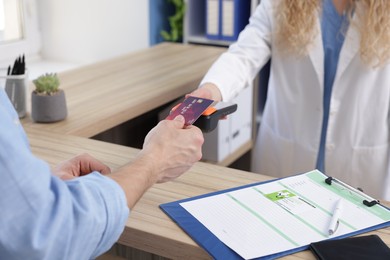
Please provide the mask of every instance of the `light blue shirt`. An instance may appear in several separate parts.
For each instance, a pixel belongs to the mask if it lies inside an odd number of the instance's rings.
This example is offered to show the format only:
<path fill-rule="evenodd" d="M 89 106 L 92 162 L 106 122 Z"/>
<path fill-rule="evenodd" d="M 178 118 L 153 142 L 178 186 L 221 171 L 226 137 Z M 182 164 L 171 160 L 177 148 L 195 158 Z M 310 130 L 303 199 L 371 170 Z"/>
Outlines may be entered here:
<path fill-rule="evenodd" d="M 117 183 L 97 172 L 68 181 L 64 181 L 52 175 L 49 165 L 45 162 L 37 158 L 31 153 L 27 138 L 16 114 L 4 90 L 0 88 L 0 259 L 10 260 L 15 259 L 50 259 L 82 260 L 87 259 L 93 259 L 108 250 L 116 242 L 123 230 L 129 213 L 124 192 Z"/>
<path fill-rule="evenodd" d="M 324 66 L 325 70 L 324 77 L 324 86 L 323 109 L 324 112 L 319 152 L 318 155 L 316 168 L 324 173 L 326 172 L 325 165 L 325 149 L 327 129 L 328 123 L 332 89 L 337 69 L 341 48 L 344 42 L 345 36 L 343 32 L 348 25 L 347 22 L 346 15 L 340 15 L 333 4 L 332 0 L 323 0 L 323 11 L 321 25 L 324 53 Z"/>

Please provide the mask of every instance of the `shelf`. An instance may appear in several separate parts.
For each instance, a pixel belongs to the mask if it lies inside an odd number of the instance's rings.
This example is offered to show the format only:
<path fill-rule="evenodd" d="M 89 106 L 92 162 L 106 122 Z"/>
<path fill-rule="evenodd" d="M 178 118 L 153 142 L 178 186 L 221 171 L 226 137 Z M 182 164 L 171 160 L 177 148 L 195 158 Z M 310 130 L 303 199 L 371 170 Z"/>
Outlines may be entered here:
<path fill-rule="evenodd" d="M 195 36 L 197 35 L 195 35 L 187 37 L 186 42 L 188 43 L 197 44 L 201 44 L 217 46 L 228 47 L 231 43 L 232 42 L 225 41 L 211 40 L 206 38 L 205 36 L 201 35 Z"/>

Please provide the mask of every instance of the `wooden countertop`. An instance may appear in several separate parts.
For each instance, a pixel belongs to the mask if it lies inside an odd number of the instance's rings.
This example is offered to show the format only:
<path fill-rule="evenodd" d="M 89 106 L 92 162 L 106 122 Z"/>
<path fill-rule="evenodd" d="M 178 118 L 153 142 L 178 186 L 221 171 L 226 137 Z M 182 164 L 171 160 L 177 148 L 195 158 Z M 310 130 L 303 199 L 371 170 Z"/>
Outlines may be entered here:
<path fill-rule="evenodd" d="M 135 248 L 172 259 L 211 259 L 209 255 L 200 247 L 183 231 L 159 208 L 160 204 L 225 189 L 261 181 L 272 179 L 268 176 L 241 171 L 200 162 L 195 164 L 193 168 L 176 180 L 168 183 L 154 185 L 141 199 L 131 213 L 123 233 L 118 242 L 121 244 Z M 114 169 L 134 159 L 138 150 L 136 149 L 84 138 L 53 133 L 42 133 L 39 129 L 27 128 L 28 135 L 33 153 L 39 157 L 54 165 L 75 155 L 84 152 L 88 152 Z M 303 251 L 280 259 L 315 259 L 311 252 Z M 377 233 L 390 247 L 390 227 L 364 234 Z"/>
<path fill-rule="evenodd" d="M 68 118 L 60 122 L 49 124 L 41 124 L 33 123 L 29 115 L 22 121 L 23 125 L 42 130 L 85 137 L 91 137 L 104 131 L 136 117 L 144 113 L 167 103 L 188 93 L 197 87 L 200 81 L 211 65 L 227 48 L 169 43 L 163 43 L 147 49 L 132 53 L 65 72 L 59 74 L 61 88 L 65 90 L 68 109 Z"/>
<path fill-rule="evenodd" d="M 68 110 L 68 116 L 65 120 L 50 124 L 33 122 L 29 112 L 22 121 L 23 127 L 64 134 L 90 138 L 107 130 L 117 126 L 183 96 L 198 87 L 201 80 L 214 61 L 224 52 L 227 48 L 165 42 L 146 49 L 131 53 L 115 58 L 84 66 L 58 74 L 61 82 L 60 87 L 65 90 Z M 213 162 L 225 166 L 229 165 L 239 158 L 253 147 L 253 140 L 249 140 L 220 162 Z M 30 99 L 28 99 L 27 109 L 31 108 Z M 32 83 L 29 91 L 33 89 Z"/>
<path fill-rule="evenodd" d="M 60 74 L 61 86 L 66 92 L 69 116 L 65 121 L 49 124 L 41 124 L 33 123 L 29 116 L 22 120 L 30 141 L 33 153 L 53 166 L 80 153 L 87 152 L 115 169 L 135 158 L 137 149 L 84 138 L 91 137 L 160 106 L 189 92 L 198 86 L 200 80 L 213 62 L 225 49 L 215 47 L 164 43 L 151 48 L 99 63 L 94 64 Z M 172 259 L 210 259 L 209 255 L 199 246 L 159 208 L 160 204 L 247 184 L 271 179 L 271 177 L 232 169 L 210 164 L 199 162 L 189 171 L 173 182 L 155 185 L 145 194 L 132 211 L 123 233 L 118 242 L 124 245 Z M 282 258 L 283 259 L 315 259 L 311 252 L 305 251 Z M 370 233 L 377 233 L 390 247 L 390 227 Z M 249 143 L 243 150 L 251 149 Z"/>

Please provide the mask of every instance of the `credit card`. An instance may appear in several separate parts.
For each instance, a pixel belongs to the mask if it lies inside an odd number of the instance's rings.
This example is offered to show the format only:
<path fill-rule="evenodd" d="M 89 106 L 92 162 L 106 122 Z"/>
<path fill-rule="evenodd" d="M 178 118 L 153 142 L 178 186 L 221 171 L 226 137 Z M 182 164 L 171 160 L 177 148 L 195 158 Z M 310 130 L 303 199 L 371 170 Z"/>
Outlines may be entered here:
<path fill-rule="evenodd" d="M 206 109 L 214 103 L 214 100 L 207 99 L 196 97 L 190 96 L 187 98 L 181 103 L 172 109 L 170 113 L 167 117 L 166 119 L 171 120 L 175 118 L 177 116 L 182 114 L 185 119 L 185 125 L 192 125 L 202 114 Z"/>

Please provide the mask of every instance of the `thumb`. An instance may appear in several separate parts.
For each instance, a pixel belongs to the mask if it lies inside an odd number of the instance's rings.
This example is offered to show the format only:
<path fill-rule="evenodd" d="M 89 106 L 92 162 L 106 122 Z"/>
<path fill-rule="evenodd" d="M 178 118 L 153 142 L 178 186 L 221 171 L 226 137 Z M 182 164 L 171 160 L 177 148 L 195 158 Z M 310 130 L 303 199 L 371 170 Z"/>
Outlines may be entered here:
<path fill-rule="evenodd" d="M 183 128 L 184 127 L 185 119 L 183 115 L 179 115 L 175 117 L 174 120 L 174 121 L 178 122 L 177 125 L 181 128 Z"/>

